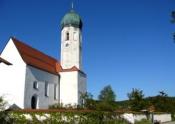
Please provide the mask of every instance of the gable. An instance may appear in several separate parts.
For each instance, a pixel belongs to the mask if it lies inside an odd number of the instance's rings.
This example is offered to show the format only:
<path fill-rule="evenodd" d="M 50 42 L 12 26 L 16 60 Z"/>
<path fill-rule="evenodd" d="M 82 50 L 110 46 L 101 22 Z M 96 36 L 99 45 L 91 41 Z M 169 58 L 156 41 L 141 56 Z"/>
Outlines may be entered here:
<path fill-rule="evenodd" d="M 26 65 L 21 56 L 19 52 L 16 47 L 11 38 L 7 41 L 7 42 L 5 46 L 0 54 L 1 58 L 7 61 L 16 66 L 17 65 L 24 65 L 25 66 Z"/>
<path fill-rule="evenodd" d="M 55 59 L 43 53 L 36 49 L 35 49 L 28 45 L 22 42 L 15 38 L 11 38 L 20 54 L 23 60 L 26 64 L 37 68 L 48 72 L 54 74 L 58 74 L 61 69 L 61 66 L 59 62 Z"/>

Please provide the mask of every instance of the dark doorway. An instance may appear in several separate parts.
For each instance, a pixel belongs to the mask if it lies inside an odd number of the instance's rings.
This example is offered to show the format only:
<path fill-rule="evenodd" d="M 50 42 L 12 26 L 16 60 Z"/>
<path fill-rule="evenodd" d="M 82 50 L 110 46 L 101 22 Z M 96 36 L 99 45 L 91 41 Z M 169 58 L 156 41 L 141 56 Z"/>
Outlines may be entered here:
<path fill-rule="evenodd" d="M 38 103 L 37 96 L 35 94 L 33 97 L 32 95 L 31 102 L 31 107 L 32 109 L 36 109 L 37 107 L 37 101 Z"/>

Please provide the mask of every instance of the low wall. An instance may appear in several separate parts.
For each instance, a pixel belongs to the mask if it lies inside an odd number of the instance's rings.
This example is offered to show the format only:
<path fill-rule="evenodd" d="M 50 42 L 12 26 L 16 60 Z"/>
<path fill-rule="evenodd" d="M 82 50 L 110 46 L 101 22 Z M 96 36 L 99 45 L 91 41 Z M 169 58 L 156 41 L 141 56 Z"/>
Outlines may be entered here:
<path fill-rule="evenodd" d="M 155 114 L 154 116 L 154 120 L 156 120 L 162 122 L 168 122 L 172 120 L 171 115 L 172 114 Z"/>
<path fill-rule="evenodd" d="M 139 121 L 143 119 L 147 119 L 146 115 L 142 114 L 134 114 L 134 121 Z"/>
<path fill-rule="evenodd" d="M 147 116 L 144 114 L 138 114 L 128 113 L 124 113 L 123 115 L 122 113 L 122 118 L 123 118 L 129 122 L 133 124 L 137 121 L 141 121 L 143 119 L 147 119 Z M 163 113 L 161 114 L 154 114 L 153 118 L 155 118 L 152 120 L 156 121 L 160 121 L 161 123 L 164 122 L 170 122 L 172 120 L 171 115 L 172 114 Z M 148 116 L 151 120 L 152 116 L 151 115 Z"/>

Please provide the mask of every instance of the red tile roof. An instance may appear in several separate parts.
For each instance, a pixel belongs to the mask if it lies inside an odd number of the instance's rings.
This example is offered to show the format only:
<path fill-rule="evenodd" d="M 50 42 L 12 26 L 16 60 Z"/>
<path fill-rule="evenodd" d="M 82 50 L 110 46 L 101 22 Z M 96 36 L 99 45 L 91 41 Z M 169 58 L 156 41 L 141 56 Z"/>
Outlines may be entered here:
<path fill-rule="evenodd" d="M 33 48 L 26 44 L 15 38 L 12 38 L 13 41 L 21 56 L 25 63 L 32 66 L 40 69 L 51 73 L 54 74 L 58 74 L 60 72 L 65 72 L 78 71 L 84 74 L 85 74 L 76 67 L 74 65 L 72 68 L 68 69 L 62 69 L 60 62 L 59 62 L 55 59 L 54 58 L 47 55 L 41 52 L 36 49 Z"/>
<path fill-rule="evenodd" d="M 54 74 L 58 74 L 62 69 L 60 63 L 55 59 L 54 58 L 47 55 L 31 47 L 15 38 L 12 38 L 13 41 L 21 56 L 25 63 L 32 66 L 40 69 L 51 73 Z"/>
<path fill-rule="evenodd" d="M 8 65 L 13 65 L 11 63 L 4 59 L 0 57 L 0 64 L 2 62 Z"/>
<path fill-rule="evenodd" d="M 72 66 L 74 67 L 68 69 L 64 69 L 60 72 L 66 72 L 75 71 L 79 71 L 79 70 L 76 66 Z"/>
<path fill-rule="evenodd" d="M 61 72 L 67 72 L 78 71 L 84 75 L 86 78 L 86 74 L 82 71 L 80 70 L 75 66 L 71 67 L 73 68 L 67 69 L 62 69 Z"/>

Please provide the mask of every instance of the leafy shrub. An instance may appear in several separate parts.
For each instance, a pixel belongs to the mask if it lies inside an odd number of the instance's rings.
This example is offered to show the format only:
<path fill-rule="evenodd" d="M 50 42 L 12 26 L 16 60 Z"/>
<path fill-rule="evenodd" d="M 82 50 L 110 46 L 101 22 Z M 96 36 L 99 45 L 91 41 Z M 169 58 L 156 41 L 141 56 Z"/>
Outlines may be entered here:
<path fill-rule="evenodd" d="M 77 111 L 73 112 L 69 111 L 61 112 L 48 112 L 50 113 L 44 112 L 28 112 L 30 113 L 24 112 L 16 112 L 12 111 L 8 113 L 9 120 L 5 121 L 4 122 L 3 120 L 4 124 L 12 124 L 10 123 L 19 124 L 28 124 L 32 123 L 37 124 L 50 124 L 48 123 L 55 124 L 76 124 L 74 123 L 81 124 L 127 124 L 124 120 L 120 119 L 118 114 L 113 112 L 103 112 L 99 111 L 87 112 L 81 112 Z M 2 121 L 0 122 L 3 124 Z M 28 119 L 27 117 L 28 115 Z"/>
<path fill-rule="evenodd" d="M 63 104 L 55 103 L 57 104 L 50 105 L 49 108 L 50 109 L 62 109 L 63 108 Z"/>
<path fill-rule="evenodd" d="M 175 113 L 173 113 L 175 112 L 171 113 L 172 121 L 175 121 Z"/>
<path fill-rule="evenodd" d="M 116 109 L 116 107 L 114 103 L 113 105 L 111 101 L 111 104 L 107 102 L 99 102 L 96 106 L 96 110 L 103 111 L 115 111 Z"/>
<path fill-rule="evenodd" d="M 3 111 L 5 108 L 7 104 L 7 102 L 2 98 L 4 97 L 0 96 L 0 111 Z"/>
<path fill-rule="evenodd" d="M 134 124 L 152 124 L 150 120 L 143 119 L 140 121 L 136 121 L 136 123 Z"/>

